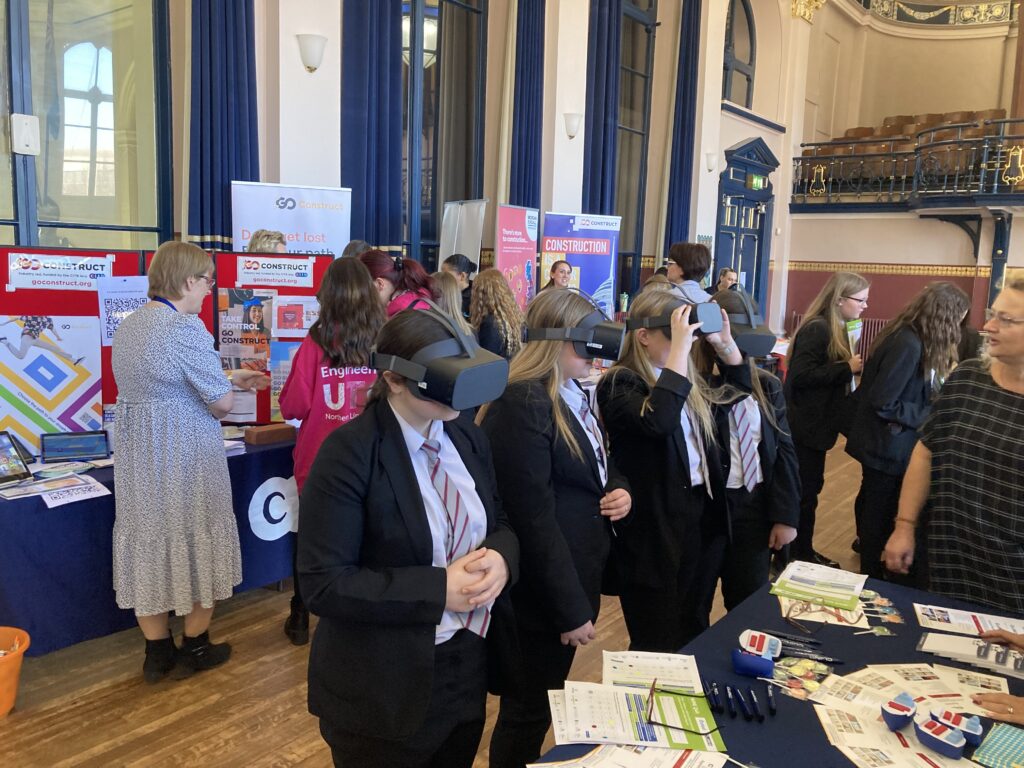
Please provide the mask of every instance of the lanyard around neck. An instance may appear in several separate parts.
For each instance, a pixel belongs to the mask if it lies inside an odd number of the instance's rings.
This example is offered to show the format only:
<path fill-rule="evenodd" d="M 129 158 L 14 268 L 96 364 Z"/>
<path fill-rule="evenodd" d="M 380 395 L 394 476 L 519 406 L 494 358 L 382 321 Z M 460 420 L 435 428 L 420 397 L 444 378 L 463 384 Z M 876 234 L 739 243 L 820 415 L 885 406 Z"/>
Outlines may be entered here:
<path fill-rule="evenodd" d="M 158 297 L 152 297 L 154 301 L 161 303 L 167 306 L 173 310 L 173 311 L 178 312 L 178 310 L 170 301 L 165 298 L 157 296 Z"/>

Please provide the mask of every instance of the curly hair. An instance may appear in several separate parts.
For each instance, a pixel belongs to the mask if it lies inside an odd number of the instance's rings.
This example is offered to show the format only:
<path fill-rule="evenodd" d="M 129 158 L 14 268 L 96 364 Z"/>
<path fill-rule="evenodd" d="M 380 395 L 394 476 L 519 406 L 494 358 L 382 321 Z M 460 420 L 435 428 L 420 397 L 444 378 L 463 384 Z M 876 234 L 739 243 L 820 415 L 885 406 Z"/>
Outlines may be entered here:
<path fill-rule="evenodd" d="M 525 318 L 503 274 L 498 269 L 490 268 L 480 273 L 473 284 L 470 306 L 470 324 L 479 331 L 480 326 L 486 316 L 491 315 L 503 339 L 504 348 L 509 358 L 515 356 L 522 347 L 522 329 L 525 322 Z"/>
<path fill-rule="evenodd" d="M 938 381 L 944 380 L 957 362 L 957 346 L 960 340 L 962 319 L 970 308 L 970 298 L 961 288 L 949 282 L 932 282 L 921 290 L 899 314 L 887 324 L 872 344 L 869 352 L 874 353 L 883 341 L 904 328 L 909 328 L 917 335 L 922 345 L 921 373 L 927 376 L 933 370 Z"/>
<path fill-rule="evenodd" d="M 310 337 L 320 347 L 332 367 L 368 365 L 371 346 L 385 320 L 385 311 L 368 270 L 357 258 L 333 260 L 324 276 L 318 289 L 317 296 L 320 306 L 320 315 L 310 328 Z"/>

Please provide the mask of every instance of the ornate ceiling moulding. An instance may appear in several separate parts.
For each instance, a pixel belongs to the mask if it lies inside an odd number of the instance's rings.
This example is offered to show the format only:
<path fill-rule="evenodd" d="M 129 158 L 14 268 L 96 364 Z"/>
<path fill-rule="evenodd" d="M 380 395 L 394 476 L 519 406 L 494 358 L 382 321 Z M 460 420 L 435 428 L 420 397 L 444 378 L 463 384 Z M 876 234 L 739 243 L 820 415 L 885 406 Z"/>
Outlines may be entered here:
<path fill-rule="evenodd" d="M 826 0 L 791 0 L 792 17 L 797 18 L 801 18 L 813 24 L 813 15 L 825 4 Z"/>
<path fill-rule="evenodd" d="M 879 18 L 900 23 L 934 26 L 973 26 L 995 24 L 1007 24 L 1016 19 L 1018 14 L 1017 3 L 1012 0 L 1003 0 L 999 2 L 960 2 L 938 3 L 916 2 L 912 0 L 848 0 L 854 4 L 862 8 Z M 794 0 L 794 14 L 798 2 Z"/>

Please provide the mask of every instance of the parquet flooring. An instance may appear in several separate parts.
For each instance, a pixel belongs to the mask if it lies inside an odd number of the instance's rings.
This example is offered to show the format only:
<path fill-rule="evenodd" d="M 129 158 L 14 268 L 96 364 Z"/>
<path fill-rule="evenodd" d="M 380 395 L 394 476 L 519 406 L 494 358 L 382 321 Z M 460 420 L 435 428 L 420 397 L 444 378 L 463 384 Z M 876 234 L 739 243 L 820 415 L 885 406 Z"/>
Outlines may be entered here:
<path fill-rule="evenodd" d="M 212 628 L 213 639 L 230 641 L 234 649 L 230 663 L 184 681 L 146 685 L 141 678 L 143 639 L 137 628 L 87 642 L 42 657 L 25 659 L 16 710 L 0 722 L 0 766 L 7 768 L 42 768 L 130 766 L 215 766 L 219 768 L 279 766 L 327 767 L 331 764 L 329 752 L 319 735 L 316 721 L 306 710 L 306 666 L 309 647 L 290 646 L 282 631 L 290 594 L 258 589 L 237 596 L 219 606 Z M 857 568 L 857 556 L 848 548 L 853 536 L 852 502 L 860 483 L 859 466 L 843 453 L 841 443 L 829 455 L 825 488 L 819 509 L 816 548 L 851 569 Z M 578 652 L 571 676 L 575 680 L 600 681 L 601 651 L 625 648 L 627 637 L 617 599 L 605 597 L 596 641 Z M 497 708 L 493 699 L 488 702 L 488 721 L 475 767 L 486 767 L 487 747 Z M 720 600 L 715 607 L 715 619 L 723 613 Z"/>

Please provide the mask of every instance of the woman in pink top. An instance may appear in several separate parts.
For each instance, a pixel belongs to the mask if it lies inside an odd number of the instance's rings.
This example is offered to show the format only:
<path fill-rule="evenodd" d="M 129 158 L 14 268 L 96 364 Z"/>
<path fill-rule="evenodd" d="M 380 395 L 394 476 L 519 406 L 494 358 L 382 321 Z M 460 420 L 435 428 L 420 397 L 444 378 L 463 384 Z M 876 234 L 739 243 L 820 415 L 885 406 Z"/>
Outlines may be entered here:
<path fill-rule="evenodd" d="M 423 299 L 433 300 L 437 296 L 432 279 L 418 262 L 400 257 L 393 258 L 387 253 L 376 249 L 365 252 L 357 257 L 368 269 L 381 299 L 386 307 L 388 319 L 404 309 L 424 309 L 428 306 Z"/>
<path fill-rule="evenodd" d="M 323 441 L 334 429 L 356 417 L 363 410 L 368 392 L 376 379 L 376 372 L 368 367 L 369 351 L 386 316 L 370 273 L 358 259 L 338 259 L 331 264 L 318 289 L 320 315 L 301 344 L 279 398 L 283 418 L 302 420 L 294 451 L 295 478 L 300 494 L 311 465 Z M 299 591 L 297 577 L 290 614 L 285 624 L 285 633 L 296 646 L 308 643 L 308 613 Z"/>

